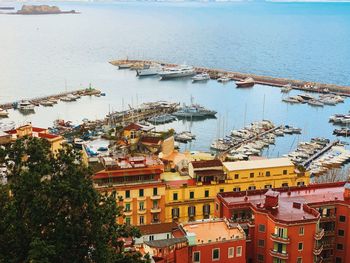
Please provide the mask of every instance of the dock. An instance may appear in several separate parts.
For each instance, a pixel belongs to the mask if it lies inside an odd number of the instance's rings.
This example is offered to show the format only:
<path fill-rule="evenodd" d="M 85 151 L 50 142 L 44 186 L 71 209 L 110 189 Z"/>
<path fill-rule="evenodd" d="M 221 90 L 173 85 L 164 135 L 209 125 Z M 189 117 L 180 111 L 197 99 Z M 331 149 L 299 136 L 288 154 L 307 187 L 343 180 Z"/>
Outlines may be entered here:
<path fill-rule="evenodd" d="M 286 85 L 292 85 L 292 88 L 304 91 L 312 92 L 325 93 L 331 93 L 343 96 L 350 97 L 350 86 L 314 82 L 284 78 L 280 78 L 253 74 L 236 72 L 228 70 L 220 69 L 214 69 L 203 67 L 195 67 L 195 69 L 198 73 L 203 72 L 207 72 L 210 76 L 211 79 L 216 79 L 223 75 L 228 77 L 235 81 L 244 79 L 248 77 L 252 77 L 256 84 L 271 86 L 276 87 L 282 87 Z M 179 65 L 172 63 L 160 62 L 160 61 L 128 59 L 124 60 L 118 60 L 110 61 L 109 63 L 116 66 L 131 64 L 131 69 L 135 69 L 144 65 L 159 64 L 168 67 L 174 67 Z"/>
<path fill-rule="evenodd" d="M 70 91 L 60 93 L 52 95 L 48 95 L 29 99 L 23 99 L 16 101 L 0 104 L 0 108 L 7 110 L 15 108 L 16 105 L 20 102 L 25 100 L 35 105 L 40 104 L 40 102 L 51 99 L 60 99 L 67 96 L 68 95 L 72 95 L 89 96 L 101 94 L 101 91 L 98 90 L 93 88 L 88 88 L 86 89 L 81 89 Z"/>
<path fill-rule="evenodd" d="M 313 161 L 317 159 L 324 154 L 330 150 L 331 150 L 332 147 L 337 145 L 339 144 L 339 140 L 338 140 L 331 142 L 328 144 L 323 148 L 319 151 L 313 155 L 301 164 L 301 165 L 307 169 Z"/>

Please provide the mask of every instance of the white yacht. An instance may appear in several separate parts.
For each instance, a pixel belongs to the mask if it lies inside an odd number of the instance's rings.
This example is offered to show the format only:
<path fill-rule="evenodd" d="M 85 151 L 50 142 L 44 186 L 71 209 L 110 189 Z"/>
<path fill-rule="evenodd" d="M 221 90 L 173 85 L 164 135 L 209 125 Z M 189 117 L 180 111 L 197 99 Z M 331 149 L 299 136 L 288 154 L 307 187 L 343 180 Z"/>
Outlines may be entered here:
<path fill-rule="evenodd" d="M 205 72 L 203 73 L 201 73 L 196 75 L 192 77 L 192 82 L 196 82 L 209 80 L 210 78 L 209 74 Z"/>
<path fill-rule="evenodd" d="M 9 113 L 5 110 L 1 108 L 0 109 L 0 118 L 4 118 L 8 117 Z"/>
<path fill-rule="evenodd" d="M 230 78 L 226 76 L 223 76 L 219 78 L 218 77 L 217 81 L 223 83 L 225 83 L 231 81 L 231 78 Z"/>
<path fill-rule="evenodd" d="M 135 70 L 137 71 L 137 76 L 141 77 L 142 76 L 149 76 L 156 75 L 162 71 L 162 67 L 159 65 L 153 65 L 155 66 L 151 66 L 148 68 L 139 69 Z"/>
<path fill-rule="evenodd" d="M 22 101 L 18 103 L 18 109 L 21 111 L 34 111 L 35 106 L 28 101 Z"/>
<path fill-rule="evenodd" d="M 191 66 L 183 65 L 180 66 L 171 68 L 167 68 L 164 70 L 158 73 L 162 80 L 163 79 L 178 78 L 192 76 L 196 74 L 196 73 L 195 69 Z"/>

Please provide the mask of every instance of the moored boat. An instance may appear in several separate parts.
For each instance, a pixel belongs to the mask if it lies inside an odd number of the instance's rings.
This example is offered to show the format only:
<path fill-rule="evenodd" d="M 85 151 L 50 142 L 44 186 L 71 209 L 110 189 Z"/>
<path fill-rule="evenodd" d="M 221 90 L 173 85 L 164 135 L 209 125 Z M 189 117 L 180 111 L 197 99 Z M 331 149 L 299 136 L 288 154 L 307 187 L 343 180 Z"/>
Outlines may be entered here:
<path fill-rule="evenodd" d="M 205 73 L 201 73 L 196 75 L 192 77 L 192 82 L 196 82 L 209 80 L 210 78 L 209 74 L 204 72 Z"/>
<path fill-rule="evenodd" d="M 22 101 L 18 103 L 18 106 L 17 106 L 20 111 L 26 112 L 30 112 L 34 111 L 35 106 L 28 101 Z"/>
<path fill-rule="evenodd" d="M 9 113 L 5 110 L 1 108 L 0 109 L 0 118 L 4 118 L 8 117 Z"/>
<path fill-rule="evenodd" d="M 239 81 L 236 81 L 236 84 L 237 88 L 242 87 L 253 87 L 255 83 L 254 79 L 252 77 L 248 77 L 244 79 Z"/>
<path fill-rule="evenodd" d="M 191 66 L 183 65 L 179 65 L 181 66 L 171 68 L 167 68 L 157 74 L 162 78 L 160 79 L 182 78 L 185 77 L 189 77 L 195 75 L 196 73 L 195 69 Z"/>

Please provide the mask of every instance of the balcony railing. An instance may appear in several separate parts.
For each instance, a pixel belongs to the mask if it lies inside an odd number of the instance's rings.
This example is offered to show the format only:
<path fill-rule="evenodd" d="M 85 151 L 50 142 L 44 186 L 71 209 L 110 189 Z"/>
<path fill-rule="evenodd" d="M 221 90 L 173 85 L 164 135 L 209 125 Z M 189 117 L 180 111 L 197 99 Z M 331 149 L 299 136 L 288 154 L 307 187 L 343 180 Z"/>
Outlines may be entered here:
<path fill-rule="evenodd" d="M 271 234 L 271 240 L 277 242 L 285 244 L 289 244 L 290 243 L 290 239 L 287 237 L 282 237 L 275 234 Z"/>
<path fill-rule="evenodd" d="M 146 200 L 146 196 L 140 196 L 136 198 L 138 199 L 136 200 L 141 201 L 145 201 Z"/>
<path fill-rule="evenodd" d="M 322 222 L 335 221 L 336 220 L 336 216 L 334 215 L 331 215 L 327 216 L 321 216 L 320 221 Z"/>
<path fill-rule="evenodd" d="M 313 249 L 313 254 L 317 256 L 320 255 L 323 250 L 323 245 L 319 246 Z"/>
<path fill-rule="evenodd" d="M 129 216 L 132 215 L 132 210 L 124 210 L 124 214 L 125 216 Z"/>
<path fill-rule="evenodd" d="M 146 209 L 142 208 L 140 209 L 138 209 L 138 214 L 145 214 L 146 213 Z"/>
<path fill-rule="evenodd" d="M 279 252 L 275 250 L 271 249 L 270 251 L 270 255 L 273 257 L 281 259 L 283 259 L 287 260 L 289 257 L 288 253 L 286 252 Z"/>
<path fill-rule="evenodd" d="M 151 213 L 157 213 L 161 212 L 161 208 L 159 207 L 152 207 L 151 209 Z"/>
<path fill-rule="evenodd" d="M 149 198 L 152 200 L 157 200 L 161 199 L 161 196 L 159 195 L 154 195 Z"/>
<path fill-rule="evenodd" d="M 314 236 L 315 240 L 321 240 L 323 237 L 325 233 L 324 229 L 320 229 L 322 230 L 317 231 Z"/>

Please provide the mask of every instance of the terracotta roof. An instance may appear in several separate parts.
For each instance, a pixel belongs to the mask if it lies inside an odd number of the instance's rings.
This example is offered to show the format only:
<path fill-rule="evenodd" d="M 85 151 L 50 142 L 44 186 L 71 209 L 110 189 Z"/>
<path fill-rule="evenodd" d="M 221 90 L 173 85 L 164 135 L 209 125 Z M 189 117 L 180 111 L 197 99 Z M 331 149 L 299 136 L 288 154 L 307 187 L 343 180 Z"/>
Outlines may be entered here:
<path fill-rule="evenodd" d="M 217 197 L 228 207 L 232 208 L 237 207 L 250 207 L 260 212 L 267 213 L 277 221 L 288 223 L 295 223 L 307 220 L 318 220 L 319 214 L 315 209 L 311 208 L 320 204 L 331 204 L 336 202 L 340 202 L 349 204 L 349 201 L 345 200 L 343 195 L 344 191 L 344 182 L 338 183 L 316 184 L 305 187 L 292 187 L 285 189 L 280 188 L 278 189 L 274 189 L 273 195 L 279 194 L 278 208 L 272 213 L 263 207 L 264 199 L 263 195 L 267 193 L 270 194 L 272 190 L 261 190 L 233 193 L 235 192 L 218 193 Z M 295 206 L 296 203 L 301 205 L 299 206 Z"/>
<path fill-rule="evenodd" d="M 138 130 L 142 129 L 142 126 L 138 125 L 134 123 L 132 123 L 128 125 L 123 129 L 126 130 Z"/>
<path fill-rule="evenodd" d="M 196 184 L 196 180 L 192 179 L 187 179 L 189 180 L 181 180 L 167 181 L 166 184 L 171 187 L 177 188 L 181 187 L 185 184 L 187 184 L 187 186 L 195 186 Z"/>
<path fill-rule="evenodd" d="M 109 178 L 118 177 L 131 176 L 140 175 L 161 174 L 163 171 L 161 169 L 155 168 L 156 169 L 148 168 L 144 168 L 140 169 L 134 168 L 127 168 L 129 169 L 125 169 L 106 171 L 104 170 L 97 173 L 93 176 L 93 179 L 98 179 Z"/>
<path fill-rule="evenodd" d="M 138 227 L 142 235 L 146 235 L 164 233 L 170 233 L 174 230 L 178 228 L 178 226 L 175 222 L 171 222 L 169 223 L 152 224 L 146 225 L 142 225 Z"/>
<path fill-rule="evenodd" d="M 40 133 L 38 135 L 39 138 L 50 139 L 57 139 L 61 137 L 61 136 L 56 135 L 52 134 Z"/>
<path fill-rule="evenodd" d="M 17 131 L 18 130 L 15 129 L 11 130 L 5 131 L 5 133 L 12 134 L 17 134 Z"/>
<path fill-rule="evenodd" d="M 35 132 L 43 132 L 47 130 L 48 129 L 36 127 L 32 127 L 32 131 Z"/>
<path fill-rule="evenodd" d="M 195 174 L 198 176 L 223 176 L 224 174 L 225 173 L 221 170 L 198 170 L 200 171 L 195 171 Z"/>
<path fill-rule="evenodd" d="M 223 166 L 223 163 L 219 160 L 217 159 L 213 159 L 215 160 L 209 160 L 193 161 L 191 162 L 193 166 L 196 170 L 196 168 L 201 168 L 214 167 Z"/>

